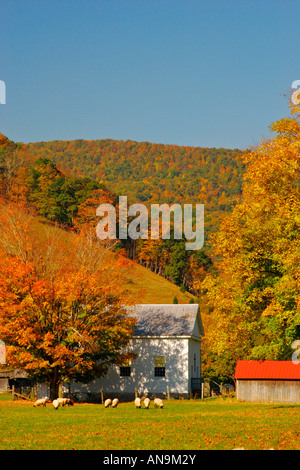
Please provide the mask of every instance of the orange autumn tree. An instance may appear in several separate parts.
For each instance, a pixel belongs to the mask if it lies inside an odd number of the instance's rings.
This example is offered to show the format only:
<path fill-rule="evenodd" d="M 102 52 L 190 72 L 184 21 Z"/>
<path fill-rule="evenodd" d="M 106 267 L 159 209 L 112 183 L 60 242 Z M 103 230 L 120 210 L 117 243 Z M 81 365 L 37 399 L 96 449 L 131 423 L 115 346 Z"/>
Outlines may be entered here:
<path fill-rule="evenodd" d="M 105 189 L 96 189 L 91 192 L 90 196 L 78 206 L 77 214 L 73 221 L 73 227 L 76 231 L 80 232 L 89 231 L 93 231 L 96 238 L 96 227 L 99 220 L 96 215 L 96 210 L 99 205 L 104 204 L 110 204 L 115 206 L 118 200 Z"/>
<path fill-rule="evenodd" d="M 33 380 L 50 383 L 50 398 L 57 398 L 59 384 L 63 381 L 69 382 L 74 381 L 88 382 L 97 377 L 104 376 L 110 365 L 135 357 L 131 351 L 123 352 L 131 337 L 134 325 L 134 319 L 127 318 L 125 305 L 132 304 L 123 286 L 124 268 L 118 257 L 101 249 L 95 241 L 82 235 L 66 234 L 53 227 L 40 234 L 34 229 L 35 219 L 29 222 L 28 215 L 18 209 L 9 207 L 1 210 L 0 225 L 0 248 L 2 261 L 0 267 L 0 339 L 5 342 L 7 364 L 12 367 L 24 369 Z"/>

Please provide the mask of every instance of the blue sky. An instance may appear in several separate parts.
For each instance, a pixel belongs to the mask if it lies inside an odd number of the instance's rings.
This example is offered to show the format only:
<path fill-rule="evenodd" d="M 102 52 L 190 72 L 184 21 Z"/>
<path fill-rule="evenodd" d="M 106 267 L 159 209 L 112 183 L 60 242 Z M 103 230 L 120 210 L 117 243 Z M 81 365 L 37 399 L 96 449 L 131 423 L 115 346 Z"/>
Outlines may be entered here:
<path fill-rule="evenodd" d="M 271 122 L 289 115 L 288 100 L 292 82 L 300 79 L 299 45 L 300 41 L 300 2 L 295 0 L 106 0 L 0 0 L 1 23 L 0 36 L 0 79 L 6 82 L 6 105 L 0 105 L 0 131 L 14 141 L 31 142 L 52 140 L 99 139 L 105 138 L 207 147 L 244 148 L 255 145 L 268 136 Z"/>

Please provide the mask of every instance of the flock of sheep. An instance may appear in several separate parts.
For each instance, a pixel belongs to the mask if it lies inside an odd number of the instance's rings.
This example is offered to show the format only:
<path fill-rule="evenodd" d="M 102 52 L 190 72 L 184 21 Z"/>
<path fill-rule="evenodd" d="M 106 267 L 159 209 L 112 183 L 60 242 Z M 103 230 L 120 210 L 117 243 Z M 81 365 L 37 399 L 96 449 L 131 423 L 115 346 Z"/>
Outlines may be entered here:
<path fill-rule="evenodd" d="M 74 405 L 74 401 L 72 399 L 68 398 L 58 398 L 54 400 L 53 400 L 52 404 L 55 410 L 59 408 L 59 406 L 72 406 Z M 46 403 L 50 400 L 47 397 L 46 398 L 42 398 L 37 400 L 33 405 L 34 407 L 38 407 L 41 406 L 46 407 Z"/>
<path fill-rule="evenodd" d="M 142 399 L 137 397 L 134 402 L 136 408 L 141 408 L 142 406 L 142 402 L 143 400 L 144 406 L 144 408 L 149 409 L 151 401 L 148 397 L 144 398 L 142 401 Z M 111 407 L 113 408 L 117 406 L 119 402 L 120 401 L 116 398 L 112 400 L 111 399 L 107 399 L 104 404 L 105 408 Z M 163 402 L 160 398 L 155 398 L 154 401 L 154 407 L 159 408 L 163 408 Z"/>
<path fill-rule="evenodd" d="M 59 406 L 74 406 L 74 401 L 69 398 L 58 398 L 52 401 L 53 408 L 58 410 Z M 134 402 L 136 408 L 142 408 L 142 401 L 144 404 L 144 408 L 149 409 L 151 401 L 148 397 L 143 399 L 137 397 Z M 116 408 L 119 402 L 118 398 L 112 399 L 114 400 L 109 399 L 105 400 L 104 406 L 107 408 L 111 407 Z M 47 398 L 41 398 L 36 401 L 33 405 L 35 407 L 41 406 L 46 407 L 46 403 L 50 400 Z M 154 398 L 154 408 L 163 408 L 163 401 L 159 398 Z"/>

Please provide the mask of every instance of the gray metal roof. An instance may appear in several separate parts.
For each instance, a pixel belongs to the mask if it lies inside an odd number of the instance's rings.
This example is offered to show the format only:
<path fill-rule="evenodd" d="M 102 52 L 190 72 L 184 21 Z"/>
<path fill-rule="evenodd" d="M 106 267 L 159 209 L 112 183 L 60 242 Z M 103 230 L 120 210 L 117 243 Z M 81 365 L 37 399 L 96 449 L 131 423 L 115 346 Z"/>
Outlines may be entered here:
<path fill-rule="evenodd" d="M 198 304 L 140 304 L 133 307 L 128 308 L 129 312 L 128 315 L 136 318 L 137 320 L 135 328 L 134 336 L 191 336 L 196 334 L 195 331 L 199 331 L 201 336 L 204 334 Z M 198 326 L 198 330 L 196 326 L 196 322 Z"/>
<path fill-rule="evenodd" d="M 0 368 L 0 378 L 14 378 L 12 379 L 19 378 L 27 378 L 28 375 L 27 372 L 21 369 L 10 369 Z"/>

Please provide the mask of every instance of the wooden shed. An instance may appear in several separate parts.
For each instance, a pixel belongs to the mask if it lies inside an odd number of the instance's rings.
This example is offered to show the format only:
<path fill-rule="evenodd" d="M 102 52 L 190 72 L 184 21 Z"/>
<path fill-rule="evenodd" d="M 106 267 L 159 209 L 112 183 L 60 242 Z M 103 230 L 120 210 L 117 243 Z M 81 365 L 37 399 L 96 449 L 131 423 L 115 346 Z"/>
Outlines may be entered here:
<path fill-rule="evenodd" d="M 34 382 L 28 379 L 27 374 L 24 370 L 18 369 L 11 369 L 0 367 L 0 393 L 8 391 L 14 389 L 15 393 L 23 395 L 27 395 L 33 392 L 34 388 Z"/>
<path fill-rule="evenodd" d="M 252 361 L 242 360 L 237 362 L 235 374 L 236 386 L 236 395 L 238 400 L 260 402 L 300 403 L 300 364 L 289 361 Z"/>

